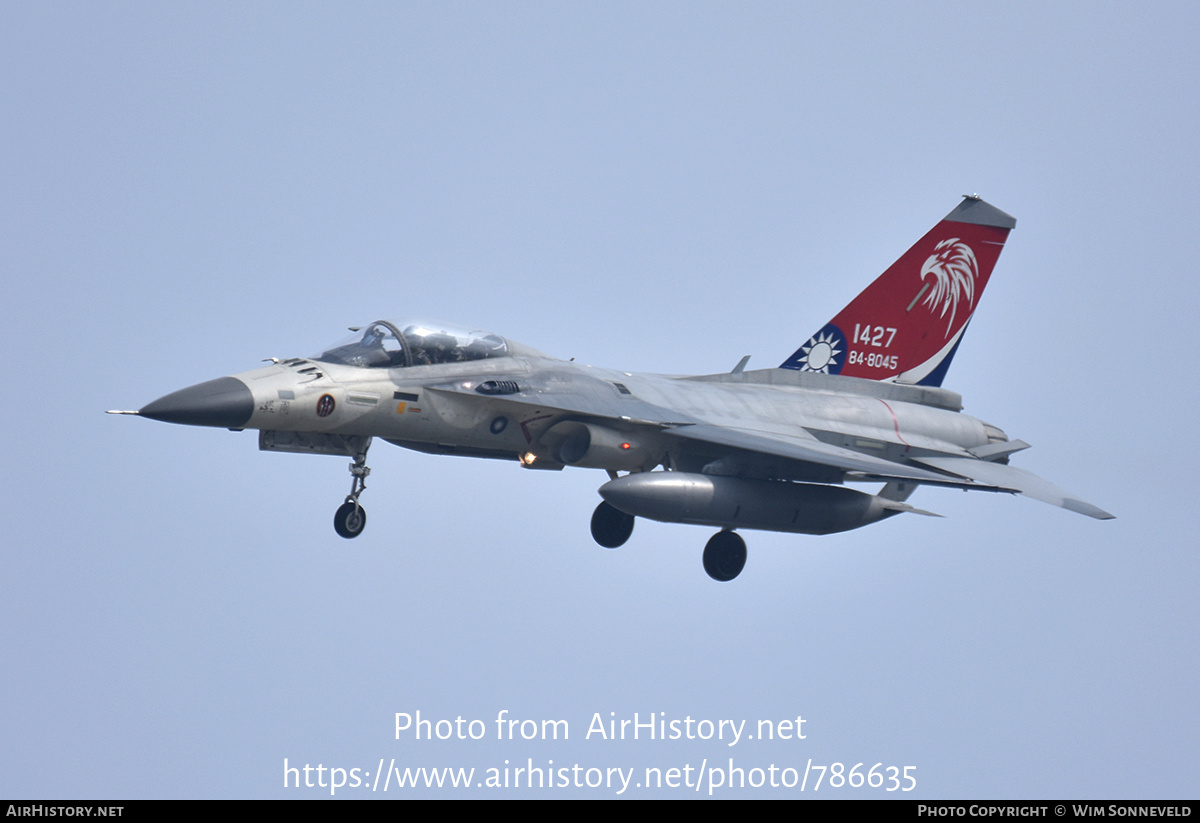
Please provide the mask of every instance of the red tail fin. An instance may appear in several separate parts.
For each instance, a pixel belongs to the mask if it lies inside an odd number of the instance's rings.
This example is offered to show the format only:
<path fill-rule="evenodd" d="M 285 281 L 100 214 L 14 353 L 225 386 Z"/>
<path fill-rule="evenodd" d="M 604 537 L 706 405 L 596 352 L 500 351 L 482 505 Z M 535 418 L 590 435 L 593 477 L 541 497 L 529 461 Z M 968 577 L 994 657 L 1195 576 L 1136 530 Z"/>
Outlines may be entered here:
<path fill-rule="evenodd" d="M 905 383 L 940 386 L 967 325 L 979 301 L 1010 230 L 1015 227 L 1016 219 L 974 196 L 969 196 L 781 365 L 786 368 Z"/>

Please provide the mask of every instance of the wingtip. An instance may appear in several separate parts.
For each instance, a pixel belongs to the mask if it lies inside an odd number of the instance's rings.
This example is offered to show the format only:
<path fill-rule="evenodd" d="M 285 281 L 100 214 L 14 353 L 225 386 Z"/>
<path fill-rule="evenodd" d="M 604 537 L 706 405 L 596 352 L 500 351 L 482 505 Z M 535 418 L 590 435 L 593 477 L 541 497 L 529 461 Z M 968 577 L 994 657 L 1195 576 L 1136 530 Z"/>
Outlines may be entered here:
<path fill-rule="evenodd" d="M 1084 501 L 1073 498 L 1065 498 L 1061 504 L 1062 508 L 1100 520 L 1111 520 L 1116 519 L 1114 515 L 1098 507 Z"/>

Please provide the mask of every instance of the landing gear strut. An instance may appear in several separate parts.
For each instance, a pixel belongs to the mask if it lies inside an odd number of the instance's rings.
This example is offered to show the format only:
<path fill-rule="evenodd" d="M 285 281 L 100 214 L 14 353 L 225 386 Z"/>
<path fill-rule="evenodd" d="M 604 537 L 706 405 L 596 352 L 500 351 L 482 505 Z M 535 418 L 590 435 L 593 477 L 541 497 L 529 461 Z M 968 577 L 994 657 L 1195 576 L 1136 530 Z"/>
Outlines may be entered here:
<path fill-rule="evenodd" d="M 372 438 L 365 438 L 359 447 L 355 449 L 353 462 L 348 466 L 352 477 L 352 487 L 350 493 L 334 515 L 334 527 L 337 534 L 346 539 L 357 537 L 365 529 L 366 519 L 365 509 L 359 504 L 358 499 L 366 487 L 365 479 L 370 473 L 370 468 L 366 466 L 366 455 Z"/>
<path fill-rule="evenodd" d="M 746 543 L 738 534 L 729 530 L 722 530 L 712 537 L 706 545 L 703 554 L 703 563 L 706 573 L 715 580 L 725 582 L 732 580 L 740 574 L 744 567 L 747 557 Z"/>

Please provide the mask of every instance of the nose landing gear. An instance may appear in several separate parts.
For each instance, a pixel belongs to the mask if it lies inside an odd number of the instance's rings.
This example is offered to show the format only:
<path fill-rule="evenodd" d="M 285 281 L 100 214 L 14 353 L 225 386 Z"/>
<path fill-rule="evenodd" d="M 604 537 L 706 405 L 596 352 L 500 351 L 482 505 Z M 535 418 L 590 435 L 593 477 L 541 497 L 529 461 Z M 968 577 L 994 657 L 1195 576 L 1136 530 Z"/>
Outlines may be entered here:
<path fill-rule="evenodd" d="M 334 527 L 337 534 L 342 537 L 349 539 L 358 536 L 365 527 L 366 517 L 365 509 L 355 501 L 348 500 L 336 511 L 334 519 Z"/>
<path fill-rule="evenodd" d="M 352 490 L 335 514 L 334 527 L 337 534 L 346 539 L 357 537 L 364 530 L 366 522 L 366 511 L 359 503 L 358 498 L 366 488 L 365 479 L 370 473 L 370 468 L 366 466 L 366 456 L 371 440 L 367 437 L 361 447 L 355 450 L 353 462 L 349 465 L 349 470 L 352 475 Z"/>

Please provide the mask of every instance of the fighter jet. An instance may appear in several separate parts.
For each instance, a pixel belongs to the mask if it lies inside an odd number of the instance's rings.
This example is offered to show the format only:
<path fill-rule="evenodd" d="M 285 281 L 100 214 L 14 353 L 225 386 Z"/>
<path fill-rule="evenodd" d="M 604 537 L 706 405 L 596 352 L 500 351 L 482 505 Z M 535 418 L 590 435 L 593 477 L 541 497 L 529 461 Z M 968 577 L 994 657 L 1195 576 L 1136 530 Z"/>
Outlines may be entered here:
<path fill-rule="evenodd" d="M 714 580 L 731 581 L 743 570 L 747 555 L 741 529 L 820 535 L 858 528 L 903 513 L 930 514 L 905 502 L 920 484 L 1020 494 L 1101 520 L 1113 516 L 1009 462 L 1011 455 L 1029 446 L 992 425 L 962 413 L 961 395 L 940 387 L 1016 219 L 971 194 L 777 368 L 746 370 L 747 355 L 728 373 L 681 377 L 608 370 L 556 359 L 502 336 L 433 322 L 378 320 L 314 356 L 269 360 L 271 365 L 178 390 L 128 414 L 188 425 L 257 430 L 260 450 L 349 456 L 352 488 L 334 517 L 335 533 L 347 539 L 361 535 L 367 520 L 360 498 L 366 487 L 368 450 L 375 438 L 420 452 L 507 460 L 527 469 L 591 468 L 608 472 L 591 523 L 591 535 L 600 546 L 618 548 L 630 538 L 637 517 L 718 528 L 703 550 L 703 567 Z M 846 483 L 884 483 L 875 494 L 847 487 Z"/>

